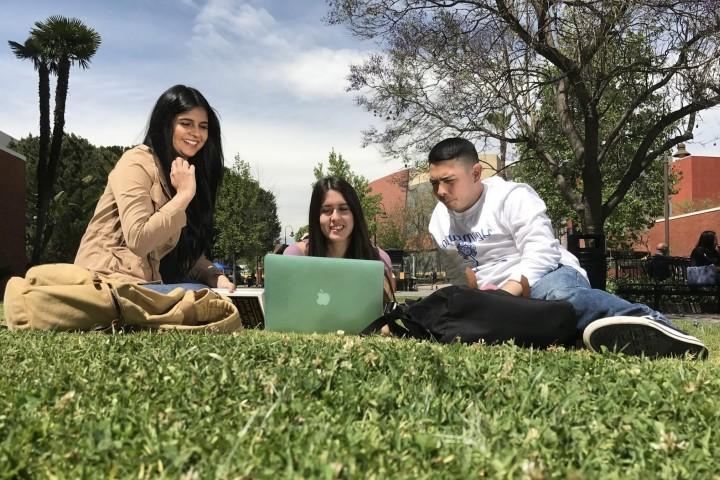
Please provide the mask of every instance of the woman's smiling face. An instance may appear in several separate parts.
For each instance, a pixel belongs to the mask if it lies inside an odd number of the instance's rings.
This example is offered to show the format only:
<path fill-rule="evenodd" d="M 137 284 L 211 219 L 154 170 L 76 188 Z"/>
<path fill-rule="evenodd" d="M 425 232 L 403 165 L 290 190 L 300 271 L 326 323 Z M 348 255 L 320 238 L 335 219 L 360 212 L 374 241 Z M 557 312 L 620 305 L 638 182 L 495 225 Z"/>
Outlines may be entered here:
<path fill-rule="evenodd" d="M 353 230 L 354 224 L 354 218 L 345 198 L 337 190 L 328 190 L 323 201 L 320 212 L 320 227 L 323 234 L 327 239 L 329 243 L 344 242 L 348 241 Z"/>
<path fill-rule="evenodd" d="M 201 107 L 196 107 L 181 113 L 176 116 L 173 123 L 173 147 L 178 154 L 183 158 L 188 159 L 196 155 L 199 150 L 203 147 L 208 137 L 208 116 L 206 110 Z"/>

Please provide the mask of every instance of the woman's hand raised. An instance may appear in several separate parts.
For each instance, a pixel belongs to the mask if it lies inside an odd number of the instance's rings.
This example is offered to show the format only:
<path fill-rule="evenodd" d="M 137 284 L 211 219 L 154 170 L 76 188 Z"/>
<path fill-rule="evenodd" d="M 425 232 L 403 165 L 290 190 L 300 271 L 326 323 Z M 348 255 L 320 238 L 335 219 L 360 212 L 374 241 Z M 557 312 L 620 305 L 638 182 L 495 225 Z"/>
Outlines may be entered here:
<path fill-rule="evenodd" d="M 188 161 L 180 157 L 178 157 L 172 162 L 170 176 L 171 185 L 176 189 L 176 197 L 180 197 L 188 205 L 195 195 L 196 189 L 195 166 L 190 164 Z"/>

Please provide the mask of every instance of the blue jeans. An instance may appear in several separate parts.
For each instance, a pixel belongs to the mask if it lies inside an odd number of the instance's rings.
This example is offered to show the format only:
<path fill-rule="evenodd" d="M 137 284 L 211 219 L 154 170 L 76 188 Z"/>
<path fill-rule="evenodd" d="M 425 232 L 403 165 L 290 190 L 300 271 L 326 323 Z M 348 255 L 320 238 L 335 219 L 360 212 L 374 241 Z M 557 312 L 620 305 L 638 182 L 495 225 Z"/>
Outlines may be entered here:
<path fill-rule="evenodd" d="M 598 289 L 592 289 L 587 280 L 576 270 L 571 267 L 562 265 L 558 268 L 548 273 L 535 283 L 531 290 L 531 297 L 536 299 L 559 300 L 564 300 L 572 304 L 577 316 L 577 330 L 583 330 L 591 322 L 598 319 L 613 316 L 648 316 L 658 321 L 670 325 L 669 320 L 662 314 L 643 304 L 629 302 L 614 295 Z"/>
<path fill-rule="evenodd" d="M 210 288 L 208 286 L 200 283 L 186 283 L 164 284 L 145 284 L 140 286 L 150 289 L 163 294 L 166 294 L 176 288 L 182 288 L 186 290 L 191 290 L 195 291 L 206 288 Z"/>

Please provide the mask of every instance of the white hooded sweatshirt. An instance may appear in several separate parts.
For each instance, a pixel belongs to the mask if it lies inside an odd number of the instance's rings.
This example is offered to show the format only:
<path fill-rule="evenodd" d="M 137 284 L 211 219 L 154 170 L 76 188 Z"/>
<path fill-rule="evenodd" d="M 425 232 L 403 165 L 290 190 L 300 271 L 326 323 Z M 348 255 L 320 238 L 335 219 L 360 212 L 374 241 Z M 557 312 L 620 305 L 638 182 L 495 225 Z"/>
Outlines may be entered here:
<path fill-rule="evenodd" d="M 531 287 L 542 277 L 562 265 L 571 266 L 587 278 L 587 274 L 580 266 L 577 258 L 560 245 L 554 235 L 544 202 L 530 186 L 504 180 L 499 177 L 492 177 L 483 181 L 483 192 L 479 200 L 467 210 L 461 213 L 449 211 L 445 205 L 439 202 L 433 212 L 428 229 L 441 249 L 456 250 L 475 273 L 479 287 L 494 285 L 500 287 L 509 280 L 519 281 L 524 274 Z"/>

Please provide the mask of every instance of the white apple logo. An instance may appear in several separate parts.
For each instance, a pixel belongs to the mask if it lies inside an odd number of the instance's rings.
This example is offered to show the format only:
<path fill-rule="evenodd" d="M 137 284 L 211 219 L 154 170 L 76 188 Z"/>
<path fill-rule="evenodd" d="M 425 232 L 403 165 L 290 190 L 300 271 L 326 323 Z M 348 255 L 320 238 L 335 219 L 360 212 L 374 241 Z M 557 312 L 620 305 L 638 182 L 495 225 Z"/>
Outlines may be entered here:
<path fill-rule="evenodd" d="M 325 292 L 321 289 L 318 293 L 316 302 L 317 304 L 322 306 L 326 306 L 329 304 L 330 300 L 330 294 Z"/>

